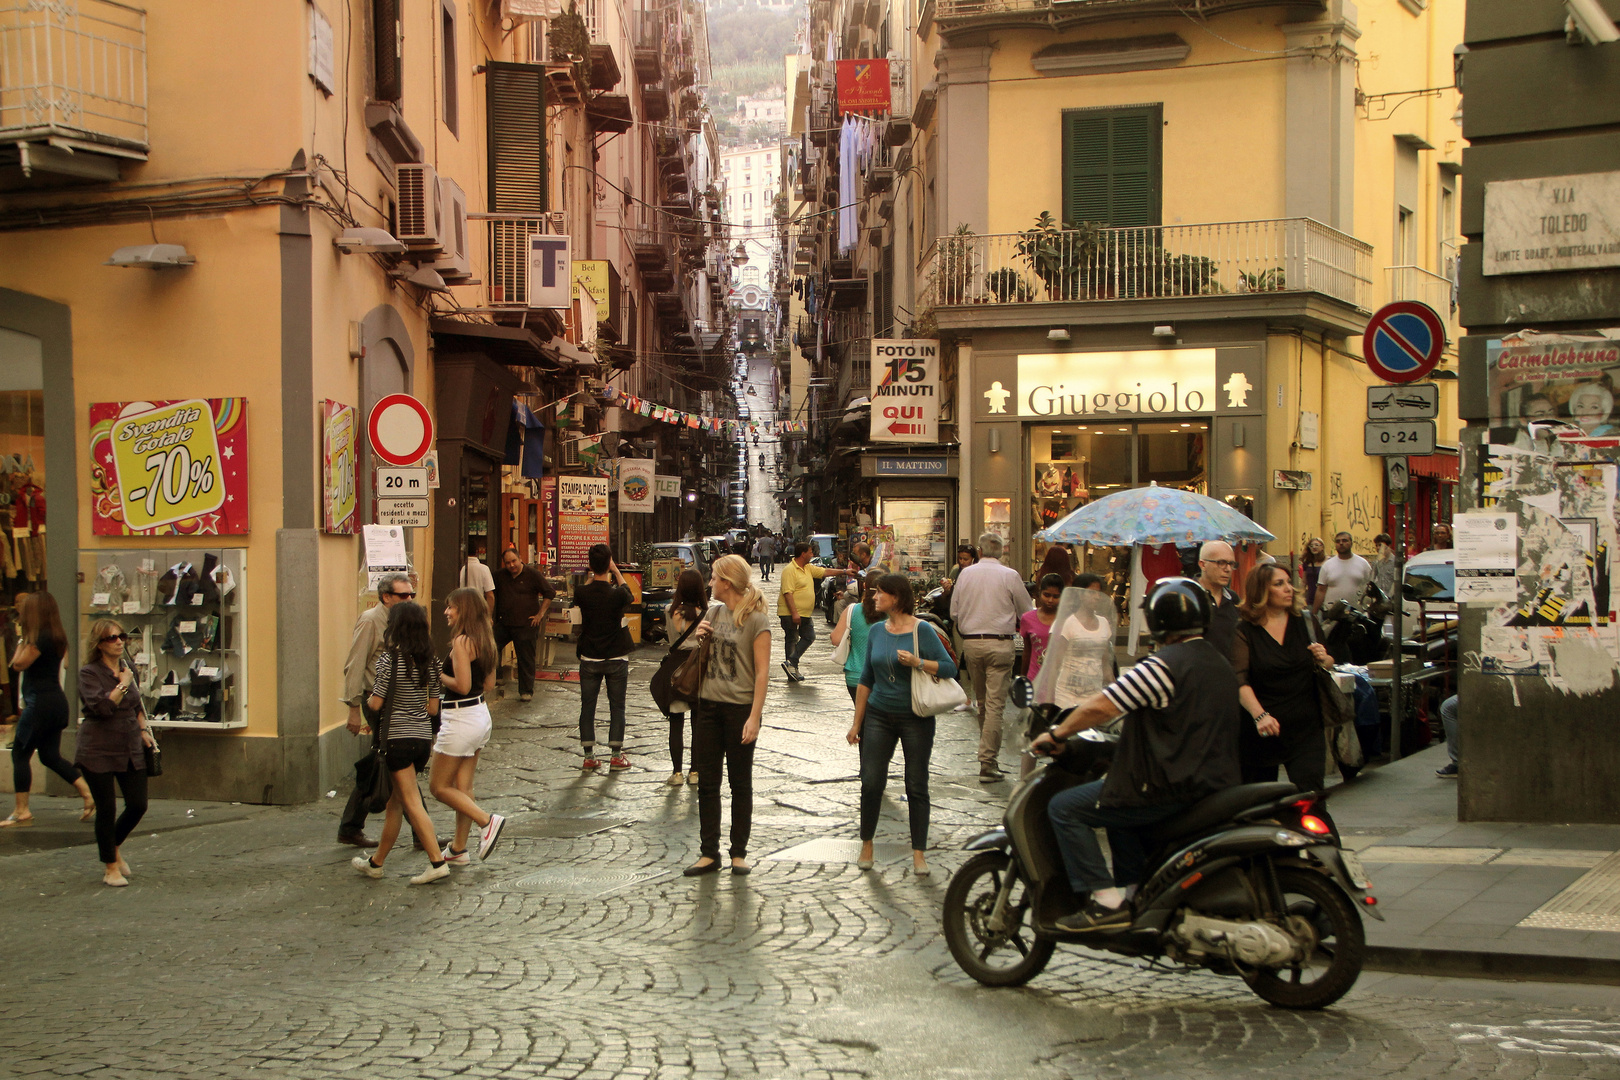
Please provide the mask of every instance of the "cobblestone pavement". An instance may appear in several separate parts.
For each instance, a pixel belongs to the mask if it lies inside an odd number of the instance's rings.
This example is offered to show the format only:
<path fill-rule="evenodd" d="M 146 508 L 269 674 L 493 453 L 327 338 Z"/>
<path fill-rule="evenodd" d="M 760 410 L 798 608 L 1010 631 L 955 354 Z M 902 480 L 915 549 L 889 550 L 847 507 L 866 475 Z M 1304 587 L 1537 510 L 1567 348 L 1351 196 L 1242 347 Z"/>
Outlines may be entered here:
<path fill-rule="evenodd" d="M 644 695 L 652 664 L 638 661 L 632 681 L 632 772 L 582 776 L 577 768 L 575 687 L 543 683 L 532 704 L 502 703 L 477 791 L 485 806 L 511 816 L 508 839 L 488 862 L 457 871 L 449 884 L 408 887 L 422 856 L 398 848 L 382 881 L 362 880 L 346 865 L 354 850 L 332 844 L 338 806 L 239 809 L 236 818 L 131 839 L 132 887 L 102 888 L 92 846 L 33 851 L 0 858 L 8 966 L 0 991 L 0 1075 L 112 1078 L 393 1077 L 745 1078 L 1310 1076 L 1620 1078 L 1620 1003 L 1612 990 L 1365 977 L 1364 986 L 1328 1013 L 1294 1014 L 1267 1007 L 1233 979 L 1162 973 L 1065 949 L 1028 989 L 979 989 L 952 965 L 938 932 L 938 906 L 962 840 L 998 816 L 997 793 L 976 783 L 972 718 L 944 717 L 934 759 L 934 877 L 911 875 L 897 772 L 878 837 L 891 857 L 867 875 L 847 863 L 770 859 L 769 855 L 819 838 L 854 838 L 855 754 L 844 744 L 848 701 L 821 637 L 804 665 L 811 681 L 795 688 L 775 679 L 756 769 L 755 874 L 684 879 L 678 871 L 696 856 L 695 788 L 667 786 L 666 727 Z M 38 800 L 42 828 L 73 819 L 63 800 Z"/>

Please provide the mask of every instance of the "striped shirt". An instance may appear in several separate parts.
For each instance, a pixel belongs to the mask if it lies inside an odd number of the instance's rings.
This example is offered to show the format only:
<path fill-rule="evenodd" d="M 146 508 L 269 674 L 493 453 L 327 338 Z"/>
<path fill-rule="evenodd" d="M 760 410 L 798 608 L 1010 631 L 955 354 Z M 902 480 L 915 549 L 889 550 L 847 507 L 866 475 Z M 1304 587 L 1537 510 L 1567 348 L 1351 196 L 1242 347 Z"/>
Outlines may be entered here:
<path fill-rule="evenodd" d="M 1175 688 L 1173 677 L 1167 665 L 1158 656 L 1150 656 L 1122 672 L 1115 681 L 1101 691 L 1122 713 L 1145 709 L 1163 710 L 1168 707 Z"/>
<path fill-rule="evenodd" d="M 433 656 L 424 682 L 412 678 L 408 664 L 402 657 L 398 672 L 399 679 L 389 706 L 387 737 L 390 742 L 408 739 L 432 740 L 433 736 L 432 723 L 427 711 L 428 699 L 438 700 L 441 696 L 440 662 Z M 392 673 L 394 654 L 386 649 L 375 661 L 375 678 L 371 693 L 375 697 L 386 698 Z"/>

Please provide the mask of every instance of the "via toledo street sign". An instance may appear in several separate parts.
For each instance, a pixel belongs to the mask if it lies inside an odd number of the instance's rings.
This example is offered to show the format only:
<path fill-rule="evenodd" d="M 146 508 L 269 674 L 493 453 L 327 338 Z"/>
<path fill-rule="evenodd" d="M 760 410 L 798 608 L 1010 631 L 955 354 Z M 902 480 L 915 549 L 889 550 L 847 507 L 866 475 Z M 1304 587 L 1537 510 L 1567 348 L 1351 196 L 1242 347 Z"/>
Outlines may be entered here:
<path fill-rule="evenodd" d="M 1416 381 L 1428 375 L 1438 363 L 1446 343 L 1445 327 L 1438 315 L 1426 305 L 1415 301 L 1398 301 L 1381 307 L 1367 324 L 1363 340 L 1363 356 L 1373 373 L 1387 382 L 1404 383 Z"/>

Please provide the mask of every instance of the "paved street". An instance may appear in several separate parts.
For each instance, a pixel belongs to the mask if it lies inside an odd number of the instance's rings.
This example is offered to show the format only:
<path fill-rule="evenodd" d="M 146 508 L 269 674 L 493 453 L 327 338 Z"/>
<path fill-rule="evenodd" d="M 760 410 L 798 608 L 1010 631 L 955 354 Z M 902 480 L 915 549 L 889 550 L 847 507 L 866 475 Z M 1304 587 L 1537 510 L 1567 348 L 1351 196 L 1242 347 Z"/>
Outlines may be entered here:
<path fill-rule="evenodd" d="M 805 662 L 806 685 L 774 680 L 757 764 L 754 875 L 683 879 L 678 871 L 696 857 L 695 787 L 667 788 L 666 727 L 644 694 L 652 654 L 643 654 L 632 677 L 632 772 L 581 777 L 576 765 L 574 684 L 543 682 L 532 704 L 502 703 L 478 788 L 481 802 L 513 819 L 498 853 L 437 886 L 408 887 L 422 856 L 397 848 L 384 881 L 362 880 L 346 865 L 354 850 L 332 844 L 339 799 L 296 809 L 155 804 L 146 828 L 126 846 L 133 886 L 104 889 L 88 832 L 63 800 L 38 800 L 40 825 L 0 846 L 9 972 L 0 993 L 0 1074 L 11 1076 L 178 1077 L 655 1077 L 659 1078 L 1329 1076 L 1447 1077 L 1620 1076 L 1620 993 L 1608 988 L 1454 981 L 1368 974 L 1350 997 L 1325 1014 L 1293 1014 L 1267 1007 L 1235 980 L 1158 972 L 1065 949 L 1026 990 L 979 989 L 955 969 L 938 934 L 938 906 L 961 841 L 996 818 L 998 793 L 975 782 L 972 718 L 945 717 L 934 759 L 934 877 L 911 875 L 897 771 L 880 831 L 879 870 L 863 875 L 852 866 L 856 796 L 854 752 L 844 744 L 848 701 L 822 635 Z"/>

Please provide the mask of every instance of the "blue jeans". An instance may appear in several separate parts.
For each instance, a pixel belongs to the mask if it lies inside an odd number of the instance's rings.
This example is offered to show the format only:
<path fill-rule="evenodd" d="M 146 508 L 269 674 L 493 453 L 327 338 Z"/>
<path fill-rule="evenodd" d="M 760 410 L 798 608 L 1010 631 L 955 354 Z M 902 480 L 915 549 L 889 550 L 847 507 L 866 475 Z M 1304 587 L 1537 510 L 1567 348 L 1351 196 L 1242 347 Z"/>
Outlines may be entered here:
<path fill-rule="evenodd" d="M 581 660 L 579 665 L 581 696 L 581 709 L 579 721 L 579 736 L 585 751 L 588 755 L 595 746 L 595 711 L 601 684 L 606 680 L 610 710 L 609 745 L 614 754 L 622 748 L 626 723 L 626 697 L 629 663 L 625 660 L 611 660 L 607 661 Z"/>
<path fill-rule="evenodd" d="M 784 633 L 785 651 L 785 659 L 788 664 L 796 666 L 799 660 L 808 649 L 815 639 L 814 622 L 813 616 L 801 616 L 796 626 L 791 616 L 780 616 Z"/>
<path fill-rule="evenodd" d="M 1458 737 L 1458 713 L 1459 697 L 1453 694 L 1441 703 L 1439 711 L 1445 735 L 1450 762 L 1454 765 L 1459 762 Z"/>
<path fill-rule="evenodd" d="M 1147 871 L 1147 853 L 1139 830 L 1180 814 L 1187 805 L 1180 803 L 1146 807 L 1100 807 L 1098 803 L 1104 784 L 1103 779 L 1064 790 L 1050 800 L 1049 811 L 1071 886 L 1077 894 L 1088 893 L 1111 886 L 1123 887 L 1140 884 Z M 1106 827 L 1114 861 L 1114 871 L 1111 876 L 1094 831 L 1095 826 Z"/>
<path fill-rule="evenodd" d="M 875 834 L 890 763 L 898 744 L 904 751 L 904 788 L 907 800 L 911 845 L 917 851 L 926 850 L 930 820 L 929 765 L 937 724 L 934 717 L 881 712 L 868 706 L 863 723 L 859 747 L 860 767 L 860 840 L 871 841 Z"/>

